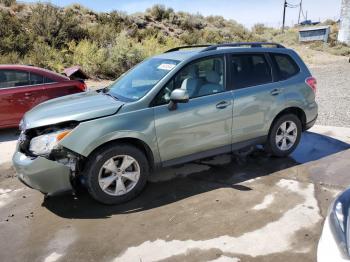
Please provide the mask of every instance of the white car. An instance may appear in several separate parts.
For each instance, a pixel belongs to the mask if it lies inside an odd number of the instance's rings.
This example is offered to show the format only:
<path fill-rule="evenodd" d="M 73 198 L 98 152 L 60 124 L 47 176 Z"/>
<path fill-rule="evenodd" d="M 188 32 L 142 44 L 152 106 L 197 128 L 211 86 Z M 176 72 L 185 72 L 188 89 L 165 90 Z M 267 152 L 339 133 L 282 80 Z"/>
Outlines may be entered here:
<path fill-rule="evenodd" d="M 350 189 L 348 189 L 340 194 L 332 204 L 329 210 L 328 216 L 327 216 L 319 243 L 317 253 L 317 262 L 331 262 L 350 261 L 350 222 L 349 210 L 350 206 Z"/>

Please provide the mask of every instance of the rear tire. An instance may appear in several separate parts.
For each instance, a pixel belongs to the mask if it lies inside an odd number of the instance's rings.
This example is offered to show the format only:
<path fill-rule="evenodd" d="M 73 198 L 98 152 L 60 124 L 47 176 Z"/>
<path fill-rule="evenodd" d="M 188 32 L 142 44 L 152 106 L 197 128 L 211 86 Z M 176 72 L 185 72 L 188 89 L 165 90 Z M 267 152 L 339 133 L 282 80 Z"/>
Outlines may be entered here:
<path fill-rule="evenodd" d="M 149 164 L 146 157 L 142 151 L 133 146 L 125 144 L 112 144 L 101 148 L 91 154 L 88 159 L 84 174 L 86 177 L 86 186 L 89 193 L 94 199 L 101 203 L 110 205 L 124 203 L 136 197 L 142 190 L 145 186 L 149 175 Z"/>
<path fill-rule="evenodd" d="M 283 115 L 273 122 L 265 146 L 265 150 L 270 153 L 274 156 L 281 157 L 285 157 L 292 153 L 298 145 L 300 141 L 302 129 L 301 122 L 297 116 L 293 114 L 287 114 Z"/>

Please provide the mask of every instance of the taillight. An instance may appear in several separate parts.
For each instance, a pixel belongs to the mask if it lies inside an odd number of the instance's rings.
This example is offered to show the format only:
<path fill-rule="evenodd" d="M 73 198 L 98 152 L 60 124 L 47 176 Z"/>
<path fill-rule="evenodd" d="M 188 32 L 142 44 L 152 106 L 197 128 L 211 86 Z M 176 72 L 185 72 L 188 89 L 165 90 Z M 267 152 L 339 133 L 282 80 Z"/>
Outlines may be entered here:
<path fill-rule="evenodd" d="M 317 87 L 317 82 L 316 78 L 312 77 L 307 77 L 305 81 L 308 86 L 315 92 L 313 93 L 316 93 Z"/>
<path fill-rule="evenodd" d="M 83 91 L 86 91 L 87 89 L 87 87 L 84 81 L 79 81 L 78 86 L 79 89 Z"/>

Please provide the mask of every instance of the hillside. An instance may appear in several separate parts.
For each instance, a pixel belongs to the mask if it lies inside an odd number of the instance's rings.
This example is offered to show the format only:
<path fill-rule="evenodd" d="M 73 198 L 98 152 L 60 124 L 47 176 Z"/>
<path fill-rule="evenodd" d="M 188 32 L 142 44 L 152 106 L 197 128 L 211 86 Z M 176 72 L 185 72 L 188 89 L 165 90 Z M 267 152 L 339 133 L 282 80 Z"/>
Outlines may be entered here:
<path fill-rule="evenodd" d="M 19 63 L 30 64 L 47 68 L 60 72 L 66 67 L 73 65 L 81 65 L 90 76 L 101 78 L 115 78 L 135 64 L 149 56 L 180 45 L 189 45 L 207 43 L 214 43 L 244 41 L 274 41 L 283 43 L 289 46 L 298 46 L 297 28 L 289 28 L 283 35 L 278 29 L 268 28 L 261 24 L 256 25 L 250 30 L 233 20 L 227 20 L 219 16 L 211 16 L 205 17 L 199 14 L 191 14 L 183 12 L 175 12 L 170 8 L 158 5 L 152 7 L 145 12 L 130 15 L 117 11 L 106 13 L 98 13 L 76 4 L 62 9 L 49 4 L 21 4 L 11 0 L 0 0 L 0 23 L 7 26 L 0 27 L 0 63 Z M 330 42 L 327 46 L 316 42 L 307 46 L 313 49 L 324 51 L 339 55 L 350 55 L 350 48 L 336 43 L 337 24 L 331 21 L 325 21 L 333 27 Z"/>

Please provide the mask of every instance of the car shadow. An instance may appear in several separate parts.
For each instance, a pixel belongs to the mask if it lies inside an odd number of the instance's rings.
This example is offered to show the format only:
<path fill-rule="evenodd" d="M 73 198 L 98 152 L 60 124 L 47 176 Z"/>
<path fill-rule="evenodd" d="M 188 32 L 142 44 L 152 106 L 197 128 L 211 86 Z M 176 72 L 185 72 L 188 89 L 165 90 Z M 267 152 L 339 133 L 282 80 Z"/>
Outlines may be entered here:
<path fill-rule="evenodd" d="M 0 142 L 6 142 L 10 141 L 17 140 L 18 136 L 19 136 L 20 132 L 18 128 L 11 128 L 7 129 L 0 129 Z"/>
<path fill-rule="evenodd" d="M 350 148 L 350 144 L 348 144 L 333 138 L 310 132 L 307 132 L 302 135 L 301 143 L 291 156 L 284 158 L 279 158 L 271 157 L 258 147 L 249 155 L 245 157 L 233 155 L 225 155 L 227 160 L 223 162 L 217 161 L 219 157 L 198 161 L 172 168 L 166 168 L 158 170 L 154 176 L 158 177 L 167 176 L 159 180 L 150 178 L 151 180 L 141 194 L 135 199 L 121 205 L 109 206 L 100 204 L 95 201 L 84 191 L 74 195 L 68 195 L 45 198 L 42 205 L 52 212 L 59 216 L 66 218 L 93 219 L 110 217 L 116 214 L 120 214 L 133 213 L 151 209 L 170 204 L 189 197 L 221 188 L 231 188 L 232 190 L 247 191 L 253 190 L 249 186 L 241 185 L 242 182 L 259 177 L 267 176 L 275 172 L 287 169 L 297 165 L 322 158 Z"/>

